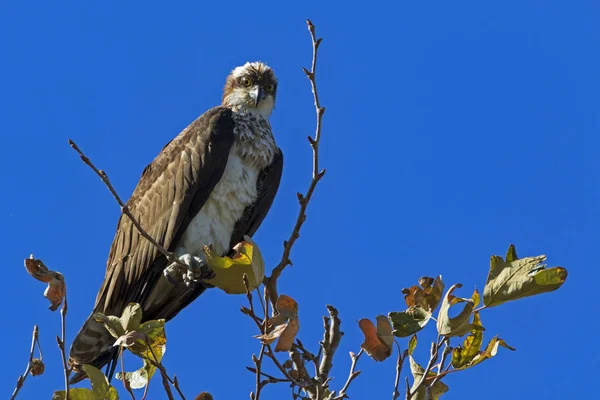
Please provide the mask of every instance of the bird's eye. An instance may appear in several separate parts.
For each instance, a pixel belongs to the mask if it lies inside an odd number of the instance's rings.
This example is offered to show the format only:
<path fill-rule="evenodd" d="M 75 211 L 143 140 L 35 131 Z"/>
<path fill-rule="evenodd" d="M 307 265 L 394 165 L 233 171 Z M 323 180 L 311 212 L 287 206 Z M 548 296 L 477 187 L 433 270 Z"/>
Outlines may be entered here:
<path fill-rule="evenodd" d="M 240 83 L 245 86 L 251 86 L 251 80 L 247 77 L 243 77 L 240 79 Z"/>
<path fill-rule="evenodd" d="M 267 92 L 272 92 L 274 89 L 274 85 L 270 84 L 269 84 L 264 87 Z"/>

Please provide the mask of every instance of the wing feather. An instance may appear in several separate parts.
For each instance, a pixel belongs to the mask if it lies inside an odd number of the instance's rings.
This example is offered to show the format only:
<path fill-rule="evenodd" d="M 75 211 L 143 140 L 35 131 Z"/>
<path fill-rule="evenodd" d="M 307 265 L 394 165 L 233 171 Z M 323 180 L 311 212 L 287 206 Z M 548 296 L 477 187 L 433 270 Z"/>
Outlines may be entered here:
<path fill-rule="evenodd" d="M 234 137 L 231 110 L 216 106 L 202 115 L 165 146 L 162 152 L 145 169 L 127 205 L 142 227 L 161 245 L 171 251 L 193 217 L 200 209 L 223 173 Z M 125 305 L 132 301 L 141 303 L 166 266 L 166 259 L 151 243 L 142 236 L 124 213 L 119 220 L 114 240 L 110 250 L 105 278 L 97 296 L 95 311 L 119 315 Z"/>

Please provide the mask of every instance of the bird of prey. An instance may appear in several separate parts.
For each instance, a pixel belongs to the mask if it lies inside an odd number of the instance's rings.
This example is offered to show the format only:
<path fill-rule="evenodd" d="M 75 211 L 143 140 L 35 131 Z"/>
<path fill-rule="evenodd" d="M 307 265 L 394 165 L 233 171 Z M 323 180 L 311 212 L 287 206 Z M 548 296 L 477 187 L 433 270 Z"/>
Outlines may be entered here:
<path fill-rule="evenodd" d="M 110 363 L 114 366 L 117 354 L 113 347 L 115 340 L 101 323 L 95 321 L 92 315 L 97 312 L 119 316 L 129 302 L 140 303 L 144 320 L 162 319 L 170 320 L 205 291 L 208 285 L 201 282 L 207 270 L 202 248 L 209 244 L 220 256 L 233 254 L 232 249 L 246 235 L 253 236 L 269 211 L 279 186 L 283 165 L 283 156 L 273 137 L 269 119 L 275 104 L 278 82 L 273 70 L 263 62 L 250 62 L 234 69 L 226 79 L 221 105 L 208 110 L 170 141 L 146 168 L 126 205 L 145 231 L 162 246 L 176 255 L 189 268 L 181 270 L 177 264 L 169 265 L 167 258 L 140 234 L 127 215 L 121 214 L 109 253 L 104 280 L 98 292 L 93 312 L 81 328 L 70 349 L 70 365 L 91 364 L 99 368 Z"/>

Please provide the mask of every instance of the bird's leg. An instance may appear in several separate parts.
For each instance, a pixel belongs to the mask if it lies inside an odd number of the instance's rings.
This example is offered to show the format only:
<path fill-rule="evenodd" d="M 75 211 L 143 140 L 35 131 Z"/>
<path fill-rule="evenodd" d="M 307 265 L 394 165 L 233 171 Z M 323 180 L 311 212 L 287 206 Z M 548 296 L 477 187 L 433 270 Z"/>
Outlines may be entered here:
<path fill-rule="evenodd" d="M 193 288 L 200 284 L 203 279 L 209 279 L 214 277 L 214 272 L 209 268 L 205 258 L 202 254 L 198 256 L 187 253 L 182 249 L 178 249 L 176 252 L 180 263 L 173 263 L 164 269 L 163 274 L 170 283 L 175 285 L 184 284 L 189 288 Z M 184 263 L 186 267 L 180 264 Z"/>

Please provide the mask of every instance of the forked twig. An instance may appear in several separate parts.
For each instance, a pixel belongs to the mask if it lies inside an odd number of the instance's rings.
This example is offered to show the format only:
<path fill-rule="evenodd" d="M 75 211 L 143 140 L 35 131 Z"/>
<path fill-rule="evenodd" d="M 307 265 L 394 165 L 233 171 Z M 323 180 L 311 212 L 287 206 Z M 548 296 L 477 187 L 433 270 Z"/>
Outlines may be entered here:
<path fill-rule="evenodd" d="M 16 386 L 11 396 L 11 400 L 14 400 L 22 387 L 23 387 L 26 379 L 30 374 L 35 375 L 37 374 L 35 370 L 37 364 L 41 366 L 43 372 L 43 365 L 42 360 L 43 358 L 41 346 L 39 340 L 39 330 L 37 325 L 34 325 L 32 336 L 32 340 L 31 345 L 28 363 L 24 374 L 18 377 Z M 34 355 L 36 344 L 41 357 L 35 360 Z"/>
<path fill-rule="evenodd" d="M 358 361 L 364 351 L 361 347 L 361 350 L 356 354 L 351 354 L 352 363 L 350 370 L 349 375 L 346 382 L 342 388 L 339 393 L 333 400 L 340 400 L 348 398 L 347 392 L 349 387 L 351 383 L 362 371 L 356 371 L 356 366 Z"/>
<path fill-rule="evenodd" d="M 69 139 L 68 141 L 70 146 L 79 154 L 82 161 L 87 165 L 99 176 L 111 193 L 119 205 L 123 214 L 125 214 L 131 221 L 141 235 L 145 238 L 163 254 L 170 263 L 175 263 L 187 269 L 188 267 L 182 262 L 171 252 L 166 249 L 155 240 L 151 235 L 146 232 L 138 221 L 131 213 L 126 204 L 125 205 L 112 185 L 107 175 L 103 170 L 99 170 L 83 152 L 79 148 L 73 140 Z"/>

